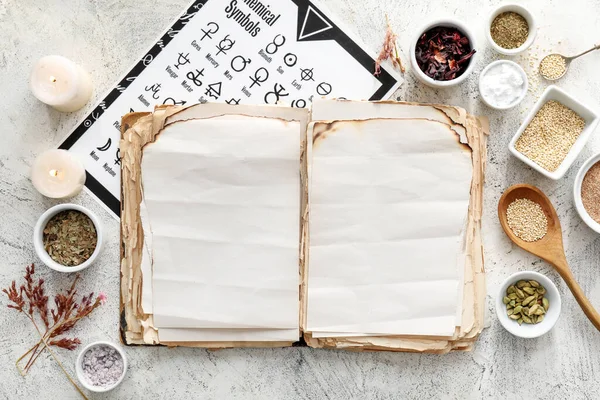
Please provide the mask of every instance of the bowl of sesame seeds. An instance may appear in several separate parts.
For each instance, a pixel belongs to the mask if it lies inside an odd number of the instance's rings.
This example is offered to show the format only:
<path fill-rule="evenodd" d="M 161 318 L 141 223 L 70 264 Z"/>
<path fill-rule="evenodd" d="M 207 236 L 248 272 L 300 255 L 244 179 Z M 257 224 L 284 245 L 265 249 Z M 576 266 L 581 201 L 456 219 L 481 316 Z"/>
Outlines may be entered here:
<path fill-rule="evenodd" d="M 600 119 L 597 113 L 580 102 L 556 86 L 552 85 L 545 90 L 528 115 L 509 144 L 509 152 L 521 161 L 548 178 L 555 180 L 561 179 L 566 173 L 585 146 L 591 135 L 596 128 Z"/>

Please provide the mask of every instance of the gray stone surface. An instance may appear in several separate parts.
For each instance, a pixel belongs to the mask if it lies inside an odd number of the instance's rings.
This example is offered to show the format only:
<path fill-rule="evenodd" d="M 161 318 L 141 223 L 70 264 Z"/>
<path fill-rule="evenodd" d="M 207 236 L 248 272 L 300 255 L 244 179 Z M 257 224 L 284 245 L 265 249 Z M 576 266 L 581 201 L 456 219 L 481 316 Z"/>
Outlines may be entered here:
<path fill-rule="evenodd" d="M 478 399 L 483 398 L 600 399 L 600 383 L 597 378 L 600 367 L 600 335 L 586 319 L 563 282 L 545 263 L 513 246 L 501 231 L 496 217 L 497 202 L 504 188 L 514 183 L 525 182 L 538 185 L 550 196 L 562 221 L 568 260 L 591 301 L 600 308 L 600 238 L 579 219 L 572 202 L 572 185 L 578 168 L 587 157 L 600 150 L 599 130 L 566 176 L 558 182 L 547 180 L 508 155 L 507 144 L 537 96 L 531 94 L 518 109 L 497 113 L 481 105 L 476 87 L 478 72 L 456 89 L 432 90 L 417 83 L 408 71 L 406 81 L 395 96 L 403 100 L 450 103 L 490 117 L 492 127 L 485 194 L 484 237 L 489 298 L 495 298 L 499 283 L 514 271 L 532 269 L 546 274 L 557 284 L 563 297 L 563 314 L 552 332 L 537 340 L 516 339 L 502 329 L 489 306 L 490 327 L 484 331 L 473 353 L 458 353 L 442 356 L 433 355 L 374 353 L 359 354 L 309 349 L 231 350 L 210 352 L 198 349 L 126 348 L 131 367 L 123 384 L 110 394 L 90 396 L 99 399 L 173 398 L 224 399 L 346 399 L 353 398 Z M 125 0 L 0 0 L 0 256 L 0 286 L 20 277 L 26 264 L 37 261 L 30 236 L 37 217 L 56 202 L 40 197 L 29 181 L 29 166 L 37 154 L 56 145 L 187 5 L 188 0 L 163 0 L 140 2 Z M 480 57 L 478 71 L 487 63 L 500 57 L 485 44 L 484 28 L 490 7 L 498 1 L 462 0 L 425 1 L 415 0 L 324 0 L 325 4 L 358 33 L 367 44 L 378 49 L 385 32 L 384 17 L 388 13 L 400 38 L 403 60 L 407 61 L 407 49 L 419 25 L 432 18 L 453 15 L 469 22 L 477 34 Z M 20 377 L 13 363 L 36 338 L 26 318 L 4 308 L 5 298 L 0 301 L 0 399 L 74 399 L 79 397 L 51 358 L 42 356 L 27 377 Z M 541 54 L 553 48 L 573 52 L 599 41 L 600 5 L 599 0 L 543 1 L 523 1 L 538 15 L 539 35 L 529 55 Z M 43 55 L 59 53 L 83 65 L 91 74 L 96 87 L 94 101 L 75 114 L 60 114 L 38 102 L 28 91 L 28 76 L 32 63 Z M 82 292 L 106 291 L 110 301 L 89 319 L 81 322 L 75 331 L 84 343 L 104 339 L 118 341 L 118 224 L 85 193 L 73 200 L 101 214 L 106 230 L 106 247 L 98 263 L 83 274 Z M 590 106 L 600 109 L 600 51 L 575 62 L 569 75 L 558 84 Z M 71 278 L 38 266 L 50 289 L 66 287 Z M 77 352 L 57 351 L 71 373 Z M 529 66 L 528 56 L 514 59 Z"/>

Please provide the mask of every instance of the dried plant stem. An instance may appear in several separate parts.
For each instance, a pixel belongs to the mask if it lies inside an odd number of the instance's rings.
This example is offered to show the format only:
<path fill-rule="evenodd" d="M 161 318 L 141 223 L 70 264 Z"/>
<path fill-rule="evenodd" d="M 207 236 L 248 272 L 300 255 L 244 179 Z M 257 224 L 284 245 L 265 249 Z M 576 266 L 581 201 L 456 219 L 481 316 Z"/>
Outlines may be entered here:
<path fill-rule="evenodd" d="M 89 400 L 85 394 L 73 379 L 67 371 L 56 355 L 52 350 L 46 340 L 45 335 L 41 331 L 37 325 L 34 319 L 30 316 L 27 317 L 30 319 L 39 335 L 40 335 L 41 341 L 45 347 L 50 353 L 69 380 L 84 399 Z"/>

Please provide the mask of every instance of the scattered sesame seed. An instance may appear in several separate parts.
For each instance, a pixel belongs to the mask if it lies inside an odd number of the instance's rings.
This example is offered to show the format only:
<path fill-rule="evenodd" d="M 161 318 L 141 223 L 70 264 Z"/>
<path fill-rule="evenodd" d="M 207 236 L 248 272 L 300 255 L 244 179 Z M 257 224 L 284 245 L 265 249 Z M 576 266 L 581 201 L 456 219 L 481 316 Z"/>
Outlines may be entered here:
<path fill-rule="evenodd" d="M 548 171 L 552 172 L 558 169 L 561 164 L 585 127 L 585 120 L 574 111 L 559 102 L 552 100 L 544 104 L 531 121 L 515 144 L 515 149 Z"/>
<path fill-rule="evenodd" d="M 516 236 L 527 242 L 534 242 L 540 240 L 547 234 L 548 222 L 543 210 L 539 204 L 529 199 L 522 198 L 514 200 L 507 208 L 507 219 L 509 227 Z"/>

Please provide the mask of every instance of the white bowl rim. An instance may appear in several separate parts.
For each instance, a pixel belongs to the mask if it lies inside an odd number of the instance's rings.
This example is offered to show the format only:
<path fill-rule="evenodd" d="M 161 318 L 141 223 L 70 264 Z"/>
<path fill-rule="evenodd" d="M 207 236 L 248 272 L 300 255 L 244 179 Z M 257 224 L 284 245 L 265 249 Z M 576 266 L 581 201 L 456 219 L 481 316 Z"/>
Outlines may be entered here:
<path fill-rule="evenodd" d="M 449 87 L 457 85 L 464 81 L 473 71 L 475 68 L 476 61 L 479 57 L 479 52 L 474 34 L 468 26 L 460 20 L 456 18 L 439 18 L 431 21 L 423 25 L 417 32 L 419 32 L 412 40 L 410 48 L 410 57 L 412 69 L 419 79 L 432 87 L 441 88 Z M 422 72 L 418 65 L 415 54 L 416 44 L 423 33 L 436 26 L 447 26 L 454 27 L 461 31 L 469 40 L 472 49 L 477 50 L 469 60 L 469 64 L 463 74 L 457 78 L 447 81 L 438 81 L 431 78 Z"/>
<path fill-rule="evenodd" d="M 498 295 L 496 299 L 496 313 L 499 320 L 504 329 L 515 336 L 528 339 L 537 338 L 547 333 L 553 328 L 560 317 L 562 302 L 560 294 L 554 282 L 546 276 L 536 271 L 519 271 L 511 275 L 503 281 L 499 288 Z M 555 319 L 545 319 L 539 324 L 534 325 L 538 329 L 534 330 L 525 330 L 508 317 L 506 313 L 506 306 L 502 301 L 509 284 L 521 280 L 528 280 L 534 279 L 543 285 L 548 292 L 552 292 L 556 298 L 552 303 L 552 308 L 557 309 Z M 535 278 L 524 278 L 527 276 L 532 276 Z M 511 322 L 509 325 L 507 322 Z"/>
<path fill-rule="evenodd" d="M 555 85 L 550 85 L 544 91 L 537 101 L 532 107 L 508 145 L 511 154 L 533 169 L 545 176 L 553 180 L 560 180 L 568 171 L 589 140 L 590 136 L 595 130 L 600 118 L 596 112 L 583 104 L 574 97 Z M 583 109 L 594 117 L 588 125 L 587 121 L 583 132 L 569 151 L 565 158 L 556 171 L 552 172 L 548 171 L 515 149 L 515 144 L 531 121 L 544 104 L 549 101 L 548 99 L 552 94 L 552 92 L 556 92 L 567 98 L 572 102 L 576 104 L 579 109 Z M 574 155 L 568 163 L 567 160 L 572 153 Z M 572 110 L 579 113 L 579 110 Z"/>
<path fill-rule="evenodd" d="M 482 100 L 485 104 L 491 108 L 498 110 L 507 110 L 513 108 L 522 102 L 527 95 L 529 85 L 528 78 L 524 70 L 520 65 L 513 61 L 509 60 L 497 60 L 492 62 L 485 67 L 480 74 L 479 79 L 478 86 L 480 95 Z M 500 64 L 508 64 L 516 67 L 519 71 L 525 82 L 525 86 L 523 92 L 516 101 L 512 103 L 507 106 L 498 106 L 492 105 L 489 101 L 485 99 L 481 89 L 482 85 L 482 79 L 487 72 L 490 68 Z"/>
<path fill-rule="evenodd" d="M 34 247 L 38 256 L 45 265 L 50 268 L 59 272 L 72 273 L 81 271 L 89 267 L 96 259 L 101 251 L 103 241 L 102 226 L 98 216 L 90 210 L 83 206 L 71 203 L 62 203 L 54 206 L 50 208 L 40 216 L 34 228 L 33 237 Z M 48 222 L 52 217 L 60 212 L 71 209 L 82 212 L 88 216 L 92 221 L 95 227 L 97 235 L 97 243 L 94 251 L 88 260 L 79 265 L 71 267 L 62 265 L 53 260 L 48 254 L 44 248 L 43 243 L 43 230 Z"/>
<path fill-rule="evenodd" d="M 516 55 L 521 53 L 528 49 L 533 43 L 537 35 L 537 24 L 534 16 L 528 8 L 518 3 L 504 3 L 493 9 L 489 16 L 486 28 L 486 36 L 492 47 L 499 53 L 506 55 Z M 529 34 L 527 39 L 520 47 L 513 49 L 505 49 L 498 45 L 493 39 L 491 35 L 491 26 L 494 19 L 503 12 L 510 12 L 511 10 L 522 16 L 527 20 L 529 27 Z"/>
<path fill-rule="evenodd" d="M 600 233 L 600 223 L 596 222 L 589 214 L 583 204 L 581 194 L 582 182 L 590 168 L 600 161 L 600 152 L 588 158 L 580 168 L 575 178 L 573 190 L 575 206 L 581 219 L 593 230 L 598 233 Z"/>
<path fill-rule="evenodd" d="M 110 391 L 119 385 L 124 379 L 127 373 L 128 363 L 125 353 L 122 348 L 114 343 L 106 341 L 96 341 L 85 346 L 80 352 L 77 358 L 75 366 L 76 374 L 79 381 L 85 388 L 93 392 L 101 393 Z M 123 372 L 119 379 L 112 385 L 104 387 L 93 386 L 84 375 L 82 365 L 83 357 L 88 350 L 93 347 L 99 346 L 104 345 L 115 349 L 120 355 L 123 361 Z"/>

